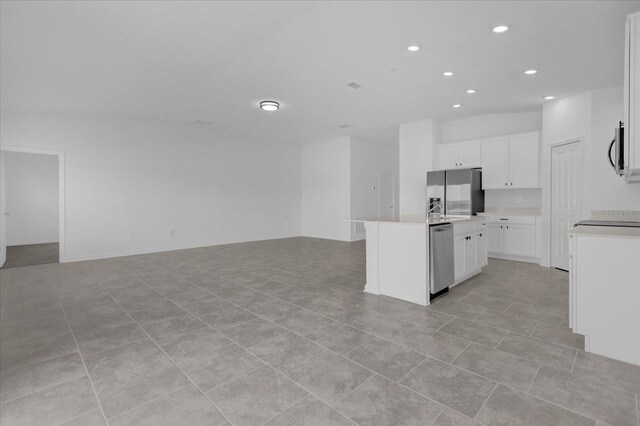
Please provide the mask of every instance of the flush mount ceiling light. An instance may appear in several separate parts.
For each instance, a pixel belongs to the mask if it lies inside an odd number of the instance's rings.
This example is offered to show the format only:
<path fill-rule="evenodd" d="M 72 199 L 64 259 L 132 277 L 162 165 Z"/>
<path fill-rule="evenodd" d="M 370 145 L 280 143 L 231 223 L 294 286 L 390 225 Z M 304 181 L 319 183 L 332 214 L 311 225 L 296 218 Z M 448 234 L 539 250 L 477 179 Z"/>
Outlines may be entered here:
<path fill-rule="evenodd" d="M 264 100 L 266 101 L 261 101 L 259 105 L 262 110 L 271 112 L 276 111 L 279 109 L 279 103 L 275 101 L 269 100 Z"/>
<path fill-rule="evenodd" d="M 533 75 L 537 74 L 538 71 L 534 69 L 531 69 L 524 71 L 524 74 L 527 75 Z"/>
<path fill-rule="evenodd" d="M 445 71 L 447 72 L 443 72 L 443 76 L 448 77 L 453 76 L 454 74 L 454 73 L 450 71 Z"/>
<path fill-rule="evenodd" d="M 412 45 L 407 48 L 408 51 L 412 52 L 416 52 L 420 50 L 420 47 L 416 45 Z"/>
<path fill-rule="evenodd" d="M 554 96 L 545 96 L 544 99 L 547 100 L 552 100 L 556 97 Z"/>
<path fill-rule="evenodd" d="M 451 106 L 454 108 L 459 108 L 463 105 L 459 104 L 455 104 Z"/>
<path fill-rule="evenodd" d="M 492 30 L 493 33 L 503 33 L 508 31 L 509 29 L 509 27 L 505 25 L 499 25 L 495 27 Z"/>
<path fill-rule="evenodd" d="M 477 91 L 473 89 L 470 89 L 466 90 L 466 93 L 471 94 L 475 94 L 476 92 Z"/>

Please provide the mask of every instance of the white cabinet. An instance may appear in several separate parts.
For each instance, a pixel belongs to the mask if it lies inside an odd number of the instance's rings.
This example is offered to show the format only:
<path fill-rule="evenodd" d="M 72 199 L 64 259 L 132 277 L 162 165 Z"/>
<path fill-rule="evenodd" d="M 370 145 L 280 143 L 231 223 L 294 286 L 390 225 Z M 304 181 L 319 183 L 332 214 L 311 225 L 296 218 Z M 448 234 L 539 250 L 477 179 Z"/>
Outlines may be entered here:
<path fill-rule="evenodd" d="M 487 250 L 492 257 L 505 258 L 517 260 L 526 260 L 535 261 L 536 255 L 537 233 L 537 229 L 535 217 L 531 216 L 492 216 L 487 219 L 488 223 L 487 232 Z"/>
<path fill-rule="evenodd" d="M 482 185 L 483 189 L 504 189 L 508 187 L 508 161 L 509 157 L 508 146 L 508 137 L 505 136 L 497 138 L 487 139 L 483 141 L 482 154 Z"/>
<path fill-rule="evenodd" d="M 465 263 L 466 255 L 465 251 L 466 245 L 466 234 L 454 236 L 454 280 L 457 281 L 465 275 Z"/>
<path fill-rule="evenodd" d="M 471 141 L 457 144 L 458 146 L 458 160 L 460 168 L 466 168 L 481 167 L 481 158 L 482 145 L 481 141 Z"/>
<path fill-rule="evenodd" d="M 482 149 L 481 141 L 468 141 L 470 142 L 442 144 L 438 146 L 438 152 L 437 169 L 441 170 L 461 168 L 470 168 L 481 167 L 482 159 L 481 153 Z"/>
<path fill-rule="evenodd" d="M 531 257 L 535 256 L 536 229 L 534 224 L 520 224 L 512 223 L 504 225 L 503 234 L 503 243 L 504 241 L 503 252 L 519 256 L 527 256 Z"/>
<path fill-rule="evenodd" d="M 486 221 L 478 223 L 477 254 L 477 266 L 481 268 L 482 267 L 488 265 L 488 242 L 487 225 Z"/>
<path fill-rule="evenodd" d="M 444 170 L 457 168 L 458 160 L 458 148 L 456 144 L 448 144 L 439 146 L 438 151 L 438 170 Z"/>
<path fill-rule="evenodd" d="M 478 221 L 467 221 L 469 222 L 454 223 L 454 281 L 459 282 L 479 272 L 483 266 L 487 265 L 487 256 L 485 230 L 485 225 L 480 225 Z"/>
<path fill-rule="evenodd" d="M 637 181 L 640 174 L 640 11 L 628 16 L 626 26 L 625 49 L 624 99 L 623 118 L 625 126 L 625 149 L 627 176 L 627 181 Z"/>
<path fill-rule="evenodd" d="M 540 147 L 539 131 L 527 133 L 500 137 L 483 140 L 482 153 L 483 183 L 483 189 L 501 189 L 534 188 L 539 187 Z"/>

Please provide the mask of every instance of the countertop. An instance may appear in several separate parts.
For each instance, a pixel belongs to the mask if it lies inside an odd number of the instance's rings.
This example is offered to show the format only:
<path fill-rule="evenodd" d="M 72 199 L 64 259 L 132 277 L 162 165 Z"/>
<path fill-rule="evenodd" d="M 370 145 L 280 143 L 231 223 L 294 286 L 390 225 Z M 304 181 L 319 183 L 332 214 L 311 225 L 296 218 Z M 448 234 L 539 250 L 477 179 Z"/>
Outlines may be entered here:
<path fill-rule="evenodd" d="M 540 209 L 534 208 L 499 208 L 494 209 L 487 209 L 483 212 L 476 213 L 477 215 L 482 216 L 513 215 L 518 216 L 540 216 L 541 214 Z"/>
<path fill-rule="evenodd" d="M 634 227 L 623 227 L 601 226 L 578 226 L 571 229 L 568 234 L 578 236 L 595 236 L 602 237 L 625 238 L 640 238 L 640 228 Z"/>
<path fill-rule="evenodd" d="M 435 225 L 439 224 L 475 220 L 480 220 L 482 217 L 474 216 L 459 216 L 455 215 L 445 216 L 441 218 L 431 218 L 427 219 L 422 215 L 406 215 L 408 216 L 386 217 L 365 217 L 348 219 L 347 222 L 364 222 L 387 223 L 419 224 L 426 225 Z"/>

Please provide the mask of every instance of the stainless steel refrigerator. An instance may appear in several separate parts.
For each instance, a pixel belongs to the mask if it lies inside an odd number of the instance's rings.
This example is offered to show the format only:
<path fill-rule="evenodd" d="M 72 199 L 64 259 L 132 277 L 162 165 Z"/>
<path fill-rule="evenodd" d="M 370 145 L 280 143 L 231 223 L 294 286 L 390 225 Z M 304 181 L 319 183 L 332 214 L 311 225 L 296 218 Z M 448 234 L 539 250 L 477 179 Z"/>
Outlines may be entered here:
<path fill-rule="evenodd" d="M 427 172 L 427 212 L 438 213 L 449 215 L 473 215 L 484 210 L 484 192 L 482 189 L 482 173 L 481 169 L 453 169 L 451 170 Z M 438 203 L 443 207 L 438 209 Z"/>

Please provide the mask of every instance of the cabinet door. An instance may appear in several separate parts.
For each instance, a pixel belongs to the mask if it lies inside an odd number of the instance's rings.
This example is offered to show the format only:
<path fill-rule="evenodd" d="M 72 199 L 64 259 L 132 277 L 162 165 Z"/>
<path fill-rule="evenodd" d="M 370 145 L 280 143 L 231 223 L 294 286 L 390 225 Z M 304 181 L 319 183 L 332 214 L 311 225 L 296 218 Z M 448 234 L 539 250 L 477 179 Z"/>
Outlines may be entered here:
<path fill-rule="evenodd" d="M 539 132 L 534 132 L 520 135 L 509 136 L 509 182 L 508 188 L 535 188 L 539 187 L 540 147 L 539 136 Z"/>
<path fill-rule="evenodd" d="M 487 248 L 488 252 L 495 253 L 503 253 L 503 230 L 502 225 L 498 224 L 489 223 L 486 231 L 487 235 Z"/>
<path fill-rule="evenodd" d="M 446 144 L 444 145 L 440 145 L 438 151 L 438 170 L 452 169 L 458 167 L 458 148 L 457 144 Z"/>
<path fill-rule="evenodd" d="M 465 260 L 466 256 L 465 251 L 466 246 L 465 233 L 460 235 L 454 236 L 454 278 L 456 281 L 460 278 L 465 275 Z"/>
<path fill-rule="evenodd" d="M 458 166 L 462 168 L 467 168 L 482 167 L 482 159 L 481 155 L 482 149 L 482 145 L 481 141 L 472 141 L 458 144 Z"/>
<path fill-rule="evenodd" d="M 517 224 L 510 224 L 508 225 L 504 225 L 503 235 L 504 253 L 514 255 L 535 257 L 536 237 L 535 225 Z"/>
<path fill-rule="evenodd" d="M 483 189 L 504 189 L 508 187 L 508 137 L 503 137 L 488 139 L 484 140 L 482 144 L 482 154 L 481 152 L 483 174 L 482 175 L 482 185 Z"/>
<path fill-rule="evenodd" d="M 488 265 L 487 248 L 487 241 L 488 237 L 486 229 L 479 231 L 477 235 L 477 267 L 481 268 L 482 267 Z"/>
<path fill-rule="evenodd" d="M 465 236 L 466 240 L 465 255 L 465 273 L 467 274 L 472 272 L 478 268 L 478 233 L 472 233 Z"/>

